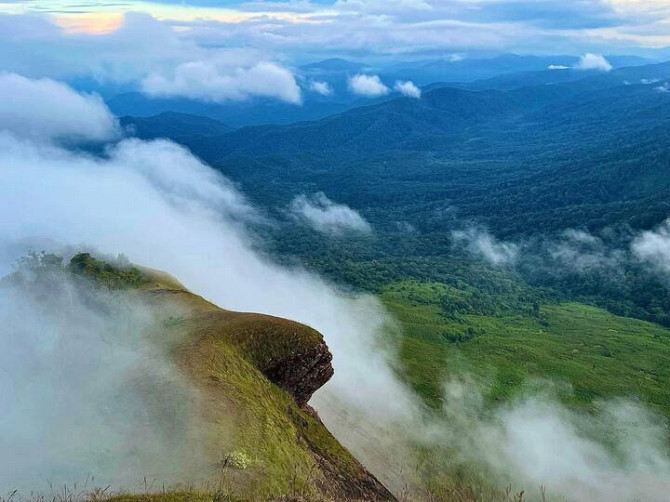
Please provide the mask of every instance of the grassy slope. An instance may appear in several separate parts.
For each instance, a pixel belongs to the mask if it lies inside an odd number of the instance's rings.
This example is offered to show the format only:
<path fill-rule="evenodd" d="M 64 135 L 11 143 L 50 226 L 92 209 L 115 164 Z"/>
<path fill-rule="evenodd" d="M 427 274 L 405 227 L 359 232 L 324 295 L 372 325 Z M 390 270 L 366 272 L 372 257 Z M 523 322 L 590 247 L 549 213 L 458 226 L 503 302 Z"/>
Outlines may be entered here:
<path fill-rule="evenodd" d="M 597 398 L 638 397 L 650 404 L 666 416 L 670 417 L 670 389 L 666 386 L 670 378 L 670 330 L 643 321 L 615 316 L 603 310 L 576 303 L 553 304 L 542 306 L 539 316 L 473 316 L 447 317 L 443 313 L 438 300 L 448 290 L 444 285 L 435 283 L 403 282 L 388 286 L 381 297 L 404 327 L 401 358 L 406 379 L 431 405 L 438 406 L 441 398 L 441 385 L 449 375 L 463 370 L 471 372 L 491 381 L 489 398 L 494 399 L 507 399 L 520 392 L 530 377 L 544 377 L 570 384 L 575 392 L 566 392 L 561 396 L 568 404 L 588 408 Z"/>
<path fill-rule="evenodd" d="M 310 328 L 291 321 L 258 314 L 240 313 L 222 310 L 187 291 L 172 278 L 151 273 L 152 280 L 142 286 L 141 291 L 166 314 L 161 327 L 169 334 L 185 334 L 184 340 L 175 350 L 175 358 L 180 368 L 199 389 L 202 398 L 201 412 L 206 428 L 205 449 L 212 466 L 228 457 L 225 484 L 232 492 L 261 499 L 282 494 L 338 494 L 343 487 L 334 483 L 330 475 L 336 473 L 355 493 L 355 480 L 366 479 L 367 474 L 356 460 L 327 430 L 318 419 L 299 407 L 289 394 L 268 380 L 258 369 L 270 359 L 281 359 L 283 354 L 323 342 L 321 335 Z"/>
<path fill-rule="evenodd" d="M 308 390 L 312 391 L 321 386 L 331 373 L 329 353 L 321 334 L 309 327 L 289 320 L 258 314 L 227 311 L 190 292 L 174 278 L 160 271 L 132 266 L 120 259 L 115 262 L 102 261 L 85 254 L 76 255 L 67 266 L 55 255 L 35 254 L 26 258 L 24 268 L 40 281 L 70 273 L 86 291 L 92 283 L 104 295 L 122 291 L 140 305 L 146 305 L 154 317 L 153 327 L 145 336 L 165 346 L 179 370 L 192 385 L 198 396 L 191 404 L 196 420 L 188 433 L 193 450 L 203 457 L 197 466 L 184 466 L 180 479 L 188 479 L 202 494 L 188 487 L 183 494 L 178 491 L 155 495 L 157 500 L 211 500 L 214 493 L 217 500 L 266 500 L 283 496 L 306 496 L 310 498 L 365 499 L 388 500 L 393 498 L 329 432 L 310 408 L 300 406 L 292 394 L 269 379 L 265 371 L 278 365 L 287 367 L 287 372 L 308 380 Z M 314 367 L 323 373 L 298 372 L 305 357 L 307 369 Z M 9 278 L 20 286 L 25 280 L 21 272 Z M 168 485 L 177 480 L 161 479 Z M 101 494 L 101 500 L 110 496 Z"/>

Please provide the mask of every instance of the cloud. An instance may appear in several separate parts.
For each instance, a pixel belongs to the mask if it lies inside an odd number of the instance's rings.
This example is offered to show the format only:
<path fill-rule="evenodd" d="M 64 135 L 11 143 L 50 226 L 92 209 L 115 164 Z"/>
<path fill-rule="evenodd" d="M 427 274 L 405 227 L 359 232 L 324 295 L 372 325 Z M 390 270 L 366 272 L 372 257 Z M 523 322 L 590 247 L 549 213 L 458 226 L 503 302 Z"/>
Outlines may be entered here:
<path fill-rule="evenodd" d="M 580 273 L 596 270 L 607 270 L 611 272 L 617 271 L 622 267 L 626 260 L 625 252 L 620 249 L 615 249 L 605 244 L 602 239 L 582 230 L 569 229 L 564 232 L 561 238 L 553 240 L 547 243 L 547 250 L 552 260 L 556 261 L 561 271 L 574 271 Z"/>
<path fill-rule="evenodd" d="M 166 97 L 178 96 L 207 101 L 218 102 L 230 100 L 243 100 L 252 96 L 271 97 L 295 104 L 300 104 L 302 100 L 300 89 L 292 73 L 288 70 L 274 63 L 262 62 L 250 67 L 223 68 L 215 63 L 208 61 L 193 61 L 178 65 L 170 74 L 152 73 L 140 82 L 142 91 L 151 96 Z"/>
<path fill-rule="evenodd" d="M 658 270 L 665 273 L 670 273 L 670 220 L 668 220 L 655 230 L 644 232 L 633 241 L 631 248 L 635 256 L 642 261 L 651 264 Z"/>
<path fill-rule="evenodd" d="M 607 72 L 611 71 L 613 67 L 605 57 L 598 54 L 588 53 L 583 55 L 578 63 L 573 67 L 578 70 L 591 71 L 598 71 Z"/>
<path fill-rule="evenodd" d="M 394 89 L 402 94 L 403 96 L 418 99 L 420 99 L 422 94 L 421 89 L 414 84 L 413 82 L 409 81 L 397 81 L 395 84 Z"/>
<path fill-rule="evenodd" d="M 369 75 L 359 74 L 349 79 L 349 87 L 354 94 L 356 94 L 368 97 L 377 97 L 386 95 L 391 91 L 381 80 L 378 75 Z"/>
<path fill-rule="evenodd" d="M 513 265 L 516 261 L 519 251 L 519 247 L 517 244 L 499 241 L 487 231 L 479 228 L 471 228 L 463 231 L 456 231 L 452 232 L 452 238 L 458 243 L 465 243 L 469 251 L 476 256 L 484 259 L 494 266 L 504 266 Z"/>
<path fill-rule="evenodd" d="M 427 439 L 455 450 L 455 457 L 467 465 L 474 463 L 488 469 L 492 478 L 511 479 L 530 489 L 543 486 L 550 498 L 555 496 L 577 501 L 622 502 L 630 500 L 660 500 L 669 488 L 670 460 L 664 439 L 666 435 L 664 420 L 633 403 L 621 400 L 598 403 L 598 413 L 584 414 L 569 410 L 558 402 L 551 392 L 553 385 L 548 382 L 534 382 L 545 389 L 539 395 L 519 397 L 491 413 L 486 413 L 483 389 L 473 378 L 449 381 L 445 387 L 443 421 Z"/>
<path fill-rule="evenodd" d="M 278 99 L 298 105 L 301 101 L 301 91 L 291 70 L 277 62 L 267 53 L 252 49 L 209 47 L 183 37 L 169 25 L 144 14 L 130 13 L 125 15 L 121 28 L 108 34 L 87 34 L 67 35 L 42 18 L 31 16 L 0 16 L 0 42 L 6 50 L 0 54 L 0 68 L 32 77 L 49 77 L 63 80 L 92 79 L 98 84 L 124 86 L 123 90 L 138 89 L 152 96 L 177 96 L 207 101 L 240 100 L 255 96 Z"/>
<path fill-rule="evenodd" d="M 45 17 L 42 12 L 55 10 L 48 0 L 33 0 L 14 7 L 5 26 L 0 26 L 0 41 L 15 61 L 25 58 L 47 62 L 41 66 L 51 72 L 54 60 L 64 67 L 85 69 L 98 73 L 133 73 L 162 59 L 161 54 L 182 50 L 166 41 L 172 39 L 191 46 L 190 56 L 180 58 L 180 63 L 196 59 L 193 52 L 224 47 L 251 47 L 276 56 L 266 60 L 281 61 L 282 55 L 288 54 L 299 59 L 336 56 L 348 51 L 363 55 L 423 54 L 441 58 L 446 53 L 483 49 L 527 52 L 529 46 L 540 52 L 578 53 L 587 50 L 607 50 L 669 46 L 670 40 L 666 27 L 670 14 L 667 3 L 608 0 L 573 2 L 520 0 L 516 1 L 488 0 L 443 1 L 427 0 L 309 2 L 305 1 L 253 1 L 214 6 L 174 5 L 167 7 L 155 2 L 126 2 L 104 7 L 97 4 L 61 5 L 67 12 Z M 145 18 L 158 18 L 165 31 L 135 31 L 140 15 Z M 27 17 L 41 19 L 42 29 L 25 30 Z M 135 38 L 134 54 L 124 54 L 127 44 L 126 37 Z M 26 74 L 22 69 L 4 66 L 8 70 Z M 18 52 L 8 41 L 22 45 Z M 115 47 L 118 51 L 117 59 L 110 57 Z M 135 67 L 126 63 L 131 58 L 136 60 Z M 29 11 L 31 16 L 20 15 Z"/>
<path fill-rule="evenodd" d="M 310 82 L 309 87 L 311 91 L 315 92 L 324 96 L 328 96 L 333 95 L 334 91 L 332 87 L 329 83 L 322 81 L 318 81 L 314 80 Z"/>
<path fill-rule="evenodd" d="M 0 289 L 0 321 L 4 327 L 0 340 L 0 363 L 3 369 L 0 379 L 0 449 L 21 454 L 0 459 L 0 490 L 39 491 L 51 478 L 55 484 L 81 482 L 87 474 L 99 477 L 95 482 L 128 487 L 139 487 L 141 473 L 164 476 L 168 473 L 185 480 L 208 468 L 201 454 L 204 443 L 198 416 L 192 412 L 198 407 L 197 395 L 177 370 L 169 357 L 170 346 L 162 329 L 155 329 L 161 316 L 138 298 L 102 291 L 82 281 L 76 281 L 55 271 L 32 282 L 28 268 L 18 284 L 4 283 Z"/>
<path fill-rule="evenodd" d="M 434 10 L 434 2 L 423 0 L 337 0 L 335 7 L 345 11 L 362 12 L 387 13 L 401 13 L 413 11 L 427 11 L 429 12 Z"/>
<path fill-rule="evenodd" d="M 100 141 L 111 139 L 119 133 L 117 121 L 100 98 L 95 95 L 80 94 L 63 84 L 49 79 L 32 80 L 12 73 L 0 74 L 0 95 L 4 97 L 0 102 L 0 130 L 8 131 L 22 136 L 41 139 L 59 139 Z"/>
<path fill-rule="evenodd" d="M 570 67 L 562 65 L 553 65 L 553 64 L 548 66 L 548 70 L 566 70 L 570 69 Z"/>
<path fill-rule="evenodd" d="M 372 232 L 372 227 L 358 212 L 343 204 L 337 204 L 332 201 L 323 193 L 318 193 L 310 197 L 302 195 L 295 198 L 290 205 L 290 210 L 292 214 L 305 222 L 313 228 L 321 233 L 338 236 L 348 232 L 356 232 L 366 234 Z"/>
<path fill-rule="evenodd" d="M 665 82 L 665 83 L 661 85 L 654 88 L 654 90 L 660 93 L 665 94 L 670 93 L 670 82 Z"/>

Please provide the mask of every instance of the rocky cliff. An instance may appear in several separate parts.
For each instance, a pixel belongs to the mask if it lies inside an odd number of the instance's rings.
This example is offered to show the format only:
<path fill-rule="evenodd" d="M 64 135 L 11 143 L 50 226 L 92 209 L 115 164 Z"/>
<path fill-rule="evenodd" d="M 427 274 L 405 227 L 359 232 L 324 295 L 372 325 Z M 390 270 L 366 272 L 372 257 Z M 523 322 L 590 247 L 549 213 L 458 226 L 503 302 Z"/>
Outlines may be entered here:
<path fill-rule="evenodd" d="M 333 437 L 307 403 L 314 392 L 325 384 L 333 375 L 332 356 L 321 334 L 309 327 L 289 320 L 255 313 L 241 313 L 224 310 L 189 291 L 170 275 L 153 270 L 135 267 L 120 271 L 87 255 L 77 255 L 70 264 L 69 271 L 111 289 L 121 289 L 149 307 L 155 315 L 156 333 L 169 343 L 171 356 L 180 371 L 197 391 L 198 428 L 193 434 L 193 448 L 202 450 L 205 468 L 198 477 L 219 476 L 224 468 L 226 490 L 243 499 L 263 500 L 283 496 L 301 496 L 309 499 L 348 500 L 394 500 L 393 495 L 383 486 Z"/>

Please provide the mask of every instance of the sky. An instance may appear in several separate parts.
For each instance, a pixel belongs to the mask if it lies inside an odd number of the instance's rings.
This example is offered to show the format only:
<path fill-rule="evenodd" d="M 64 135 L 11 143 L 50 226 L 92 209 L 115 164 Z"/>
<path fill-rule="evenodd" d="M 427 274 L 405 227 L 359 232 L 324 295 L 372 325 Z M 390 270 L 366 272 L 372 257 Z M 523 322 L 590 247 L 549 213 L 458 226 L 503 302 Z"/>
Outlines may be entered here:
<path fill-rule="evenodd" d="M 151 1 L 119 0 L 104 1 L 62 0 L 19 0 L 11 2 L 0 2 L 0 12 L 19 14 L 30 13 L 48 17 L 66 32 L 104 34 L 120 29 L 124 22 L 124 15 L 130 12 L 144 13 L 180 31 L 183 35 L 210 46 L 240 46 L 275 51 L 294 59 L 327 50 L 341 55 L 407 57 L 444 52 L 474 50 L 557 53 L 609 52 L 631 52 L 670 47 L 670 0 L 267 0 L 236 1 L 232 0 L 173 0 Z"/>
<path fill-rule="evenodd" d="M 418 99 L 422 95 L 413 81 L 382 81 L 376 69 L 401 62 L 440 59 L 448 63 L 505 53 L 579 56 L 598 63 L 594 69 L 608 71 L 612 68 L 603 55 L 636 55 L 658 60 L 670 59 L 670 0 L 252 0 L 248 1 L 180 0 L 17 0 L 0 2 L 0 71 L 28 77 L 64 81 L 80 90 L 92 90 L 107 95 L 136 90 L 152 98 L 183 98 L 211 102 L 238 101 L 253 98 L 273 99 L 300 106 L 315 96 L 336 98 L 332 84 L 300 72 L 301 64 L 337 57 L 362 62 L 367 69 L 351 75 L 347 93 L 371 99 L 394 92 Z"/>

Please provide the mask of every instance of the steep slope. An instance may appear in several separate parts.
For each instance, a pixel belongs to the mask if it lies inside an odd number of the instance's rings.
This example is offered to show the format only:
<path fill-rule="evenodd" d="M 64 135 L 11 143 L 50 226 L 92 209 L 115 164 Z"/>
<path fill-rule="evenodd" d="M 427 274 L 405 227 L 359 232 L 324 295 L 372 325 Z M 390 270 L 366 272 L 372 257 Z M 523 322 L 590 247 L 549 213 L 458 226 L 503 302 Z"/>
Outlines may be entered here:
<path fill-rule="evenodd" d="M 355 500 L 394 500 L 393 496 L 331 435 L 307 403 L 313 392 L 329 380 L 333 373 L 330 353 L 320 333 L 306 326 L 287 320 L 259 314 L 226 311 L 192 293 L 169 275 L 153 270 L 134 267 L 126 263 L 101 261 L 86 254 L 79 254 L 72 259 L 67 267 L 61 268 L 57 259 L 48 262 L 48 273 L 71 276 L 85 288 L 92 284 L 106 295 L 123 295 L 134 303 L 148 308 L 155 322 L 150 337 L 157 336 L 168 344 L 170 356 L 181 373 L 197 392 L 194 412 L 198 417 L 199 429 L 191 434 L 192 449 L 201 449 L 205 467 L 194 480 L 195 485 L 211 491 L 212 480 L 224 485 L 217 488 L 244 499 L 257 500 L 290 495 Z M 41 259 L 38 275 L 44 273 L 48 259 Z M 146 396 L 150 400 L 160 396 Z"/>

